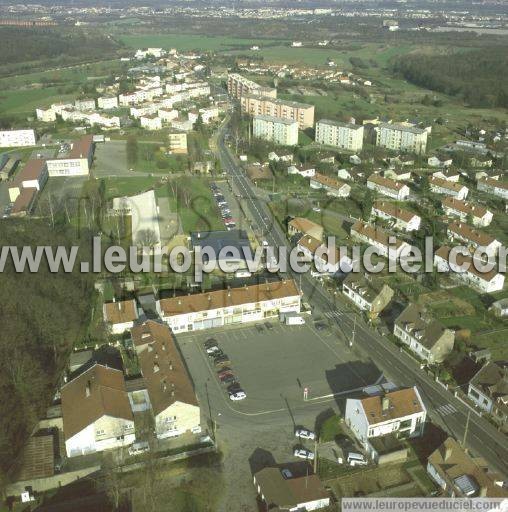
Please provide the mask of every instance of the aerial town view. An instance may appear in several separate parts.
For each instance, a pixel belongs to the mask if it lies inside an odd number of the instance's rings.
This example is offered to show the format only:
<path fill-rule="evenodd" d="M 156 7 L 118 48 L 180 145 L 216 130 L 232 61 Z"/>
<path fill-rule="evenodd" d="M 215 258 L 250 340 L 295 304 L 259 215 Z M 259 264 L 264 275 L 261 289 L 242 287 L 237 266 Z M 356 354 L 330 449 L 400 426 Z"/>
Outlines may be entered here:
<path fill-rule="evenodd" d="M 40 0 L 34 4 L 0 0 L 0 443 L 0 512 L 101 512 L 508 511 L 508 136 L 508 2 L 497 0 Z"/>

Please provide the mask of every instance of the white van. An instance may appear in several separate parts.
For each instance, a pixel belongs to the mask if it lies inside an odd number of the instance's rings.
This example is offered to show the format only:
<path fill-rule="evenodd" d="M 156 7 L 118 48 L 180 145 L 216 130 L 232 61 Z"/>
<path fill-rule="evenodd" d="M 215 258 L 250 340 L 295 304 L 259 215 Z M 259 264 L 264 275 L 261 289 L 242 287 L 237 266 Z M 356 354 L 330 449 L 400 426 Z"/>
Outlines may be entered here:
<path fill-rule="evenodd" d="M 129 447 L 128 452 L 131 456 L 140 454 L 149 451 L 149 443 L 146 441 L 138 441 L 140 442 L 136 442 Z"/>
<path fill-rule="evenodd" d="M 350 466 L 367 465 L 368 463 L 365 459 L 365 458 L 362 454 L 353 452 L 350 452 L 347 457 L 347 461 Z"/>

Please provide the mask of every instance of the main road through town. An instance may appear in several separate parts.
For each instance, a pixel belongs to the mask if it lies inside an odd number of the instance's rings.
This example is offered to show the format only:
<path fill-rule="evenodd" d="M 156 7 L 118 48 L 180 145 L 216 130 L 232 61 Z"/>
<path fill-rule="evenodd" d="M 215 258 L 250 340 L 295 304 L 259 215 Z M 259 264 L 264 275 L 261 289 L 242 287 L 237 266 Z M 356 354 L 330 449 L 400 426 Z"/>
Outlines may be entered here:
<path fill-rule="evenodd" d="M 312 308 L 326 315 L 344 335 L 348 343 L 352 340 L 354 331 L 354 349 L 359 349 L 370 357 L 387 376 L 399 385 L 417 386 L 433 420 L 476 454 L 485 458 L 490 466 L 503 474 L 508 476 L 508 445 L 507 438 L 485 419 L 479 416 L 441 384 L 428 375 L 412 358 L 372 329 L 351 311 L 339 294 L 332 296 L 308 273 L 293 275 L 288 265 L 288 273 L 299 281 L 306 300 L 311 304 Z M 233 188 L 242 198 L 243 207 L 248 209 L 249 219 L 255 227 L 264 233 L 264 237 L 272 247 L 286 246 L 289 252 L 291 248 L 284 233 L 273 217 L 266 203 L 257 197 L 253 185 L 225 143 L 226 123 L 218 134 L 218 151 L 223 169 L 227 172 Z"/>

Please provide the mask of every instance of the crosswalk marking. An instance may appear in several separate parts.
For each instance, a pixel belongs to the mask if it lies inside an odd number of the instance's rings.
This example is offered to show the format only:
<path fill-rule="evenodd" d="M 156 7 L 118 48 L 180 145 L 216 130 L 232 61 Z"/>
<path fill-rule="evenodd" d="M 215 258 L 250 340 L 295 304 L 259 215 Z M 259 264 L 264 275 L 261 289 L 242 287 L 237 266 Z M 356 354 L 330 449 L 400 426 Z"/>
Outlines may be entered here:
<path fill-rule="evenodd" d="M 334 318 L 340 318 L 343 314 L 343 313 L 336 311 L 332 311 L 324 313 L 324 316 L 327 318 L 333 319 Z"/>
<path fill-rule="evenodd" d="M 441 406 L 436 409 L 438 413 L 442 416 L 445 416 L 457 412 L 457 410 L 453 405 L 449 404 L 446 404 Z"/>

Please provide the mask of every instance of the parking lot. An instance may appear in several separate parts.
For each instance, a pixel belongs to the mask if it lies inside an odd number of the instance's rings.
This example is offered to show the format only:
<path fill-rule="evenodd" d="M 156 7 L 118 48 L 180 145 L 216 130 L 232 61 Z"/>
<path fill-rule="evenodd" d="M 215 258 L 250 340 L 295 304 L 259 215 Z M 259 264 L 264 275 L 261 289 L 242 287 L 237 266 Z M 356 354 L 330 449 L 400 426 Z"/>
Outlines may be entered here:
<path fill-rule="evenodd" d="M 226 386 L 219 382 L 213 359 L 205 355 L 204 342 L 213 337 L 231 362 L 230 367 L 247 395 L 247 399 L 237 402 L 233 402 L 229 405 L 236 410 L 253 414 L 276 410 L 288 404 L 304 404 L 304 389 L 307 388 L 307 401 L 311 402 L 336 395 L 374 383 L 380 376 L 378 371 L 369 361 L 359 361 L 330 331 L 317 331 L 310 322 L 302 326 L 285 326 L 275 321 L 217 330 L 210 330 L 179 335 L 178 339 L 199 393 L 205 387 L 208 395 L 212 390 L 214 395 L 222 394 L 223 400 L 228 401 Z"/>
<path fill-rule="evenodd" d="M 127 162 L 126 141 L 122 140 L 114 140 L 99 144 L 96 145 L 95 154 L 94 175 L 99 178 L 103 177 L 118 176 L 132 176 L 133 174 L 129 169 Z"/>

